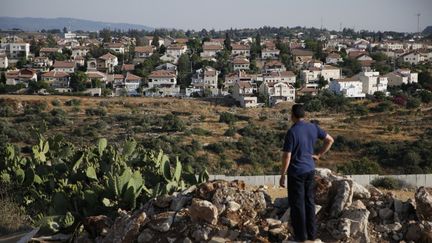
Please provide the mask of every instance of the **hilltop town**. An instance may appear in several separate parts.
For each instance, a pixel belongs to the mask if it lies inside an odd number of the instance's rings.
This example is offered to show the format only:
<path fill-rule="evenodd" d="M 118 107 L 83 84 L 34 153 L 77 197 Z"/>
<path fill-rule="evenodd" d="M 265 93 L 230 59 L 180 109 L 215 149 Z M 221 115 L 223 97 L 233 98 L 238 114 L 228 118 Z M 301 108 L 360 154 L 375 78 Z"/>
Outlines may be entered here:
<path fill-rule="evenodd" d="M 389 96 L 393 87 L 416 84 L 423 80 L 426 85 L 417 89 L 431 88 L 430 63 L 432 59 L 432 41 L 427 37 L 389 32 L 355 32 L 349 29 L 340 32 L 302 29 L 293 29 L 278 35 L 236 31 L 202 31 L 198 32 L 166 31 L 147 32 L 130 30 L 126 32 L 103 30 L 99 32 L 72 32 L 65 29 L 36 32 L 4 31 L 1 35 L 0 58 L 1 79 L 0 92 L 18 94 L 55 94 L 103 96 L 202 97 L 222 97 L 244 107 L 273 106 L 281 102 L 294 102 L 304 96 L 313 96 L 324 90 L 353 99 L 364 99 L 378 93 Z"/>

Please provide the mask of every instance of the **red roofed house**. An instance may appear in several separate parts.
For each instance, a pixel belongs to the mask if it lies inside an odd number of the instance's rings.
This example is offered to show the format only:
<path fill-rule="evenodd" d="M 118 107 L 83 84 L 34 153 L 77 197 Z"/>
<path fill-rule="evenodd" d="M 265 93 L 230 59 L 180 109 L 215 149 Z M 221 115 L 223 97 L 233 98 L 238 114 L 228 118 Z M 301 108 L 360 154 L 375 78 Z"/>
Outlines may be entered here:
<path fill-rule="evenodd" d="M 134 96 L 139 95 L 138 88 L 139 88 L 142 81 L 142 78 L 140 77 L 127 72 L 123 79 L 119 80 L 114 79 L 113 86 L 116 95 L 119 96 L 127 95 L 130 96 Z"/>
<path fill-rule="evenodd" d="M 55 61 L 52 67 L 55 69 L 53 70 L 59 72 L 74 73 L 75 71 L 75 63 L 71 61 Z"/>
<path fill-rule="evenodd" d="M 8 71 L 5 73 L 6 83 L 8 85 L 16 85 L 22 83 L 27 87 L 29 82 L 32 81 L 37 81 L 37 76 L 36 71 L 32 69 L 26 68 L 27 69 L 16 70 L 12 70 Z"/>
<path fill-rule="evenodd" d="M 235 82 L 233 89 L 233 93 L 232 95 L 235 100 L 239 102 L 241 107 L 255 107 L 258 105 L 256 93 L 257 89 L 256 84 L 246 81 Z"/>
<path fill-rule="evenodd" d="M 231 47 L 232 48 L 231 55 L 233 56 L 237 56 L 250 57 L 250 47 L 246 45 L 240 44 L 232 44 Z"/>
<path fill-rule="evenodd" d="M 248 59 L 240 57 L 236 57 L 232 62 L 233 66 L 233 70 L 235 71 L 240 70 L 249 70 L 250 66 L 250 63 Z"/>
<path fill-rule="evenodd" d="M 180 88 L 177 84 L 177 79 L 176 72 L 167 70 L 156 70 L 151 73 L 148 77 L 148 86 L 144 92 L 146 96 L 178 96 L 180 93 Z"/>
<path fill-rule="evenodd" d="M 64 72 L 60 72 L 52 70 L 52 71 L 45 73 L 44 72 L 41 76 L 41 80 L 47 82 L 51 87 L 56 88 L 69 88 L 70 76 L 68 73 Z"/>
<path fill-rule="evenodd" d="M 106 72 L 110 73 L 114 72 L 114 68 L 118 65 L 118 57 L 110 53 L 107 53 L 107 54 L 100 56 L 97 60 L 97 70 L 101 71 L 102 72 Z"/>

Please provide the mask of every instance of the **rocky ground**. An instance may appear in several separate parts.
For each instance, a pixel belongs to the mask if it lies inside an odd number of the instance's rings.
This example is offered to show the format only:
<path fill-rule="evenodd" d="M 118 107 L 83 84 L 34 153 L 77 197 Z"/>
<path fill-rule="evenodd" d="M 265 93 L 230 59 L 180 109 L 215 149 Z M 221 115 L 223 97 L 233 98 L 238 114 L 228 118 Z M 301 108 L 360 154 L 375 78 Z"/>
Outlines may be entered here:
<path fill-rule="evenodd" d="M 290 211 L 287 207 L 287 198 L 278 198 L 272 201 L 264 186 L 253 190 L 246 189 L 243 181 L 234 181 L 230 182 L 217 180 L 194 186 L 180 193 L 151 200 L 135 212 L 119 211 L 120 216 L 113 221 L 102 215 L 87 218 L 84 223 L 85 233 L 77 238 L 76 242 L 167 242 L 283 242 L 291 238 L 289 219 Z M 401 201 L 390 193 L 384 193 L 374 187 L 366 188 L 347 178 L 333 174 L 329 169 L 318 169 L 316 173 L 317 186 L 316 191 L 317 212 L 319 228 L 319 237 L 326 242 L 432 242 L 432 189 L 422 187 L 417 190 L 414 200 Z"/>

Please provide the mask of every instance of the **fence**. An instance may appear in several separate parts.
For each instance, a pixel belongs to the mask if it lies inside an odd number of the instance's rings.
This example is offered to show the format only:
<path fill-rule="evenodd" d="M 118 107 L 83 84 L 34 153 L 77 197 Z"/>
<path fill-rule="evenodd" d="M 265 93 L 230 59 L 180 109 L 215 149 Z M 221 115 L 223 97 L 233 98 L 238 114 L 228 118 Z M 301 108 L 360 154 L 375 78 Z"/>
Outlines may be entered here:
<path fill-rule="evenodd" d="M 370 174 L 368 175 L 347 175 L 348 178 L 351 178 L 358 183 L 365 186 L 370 184 L 375 178 L 382 177 L 392 177 L 403 181 L 412 186 L 417 187 L 423 186 L 432 187 L 432 174 L 421 174 L 399 175 L 384 175 Z M 272 175 L 250 176 L 236 176 L 214 175 L 210 175 L 210 180 L 219 179 L 230 181 L 233 180 L 242 180 L 246 183 L 252 185 L 279 185 L 279 175 Z"/>

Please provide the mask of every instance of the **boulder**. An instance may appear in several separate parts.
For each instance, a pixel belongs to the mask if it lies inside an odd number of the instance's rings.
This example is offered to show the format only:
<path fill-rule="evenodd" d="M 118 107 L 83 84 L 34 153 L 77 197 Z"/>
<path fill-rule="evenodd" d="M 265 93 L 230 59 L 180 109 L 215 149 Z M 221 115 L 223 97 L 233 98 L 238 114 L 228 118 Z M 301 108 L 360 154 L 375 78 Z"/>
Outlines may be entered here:
<path fill-rule="evenodd" d="M 327 224 L 327 228 L 333 237 L 338 240 L 345 240 L 349 239 L 354 241 L 352 242 L 360 242 L 365 243 L 370 241 L 368 230 L 368 223 L 369 211 L 366 209 L 351 209 L 344 211 L 339 219 L 335 219 L 329 220 Z"/>
<path fill-rule="evenodd" d="M 160 232 L 166 232 L 170 230 L 172 223 L 173 225 L 175 214 L 175 212 L 169 211 L 168 212 L 164 212 L 153 216 L 150 222 L 149 221 L 149 226 L 153 229 Z"/>
<path fill-rule="evenodd" d="M 378 214 L 381 220 L 388 220 L 392 219 L 393 215 L 394 215 L 392 210 L 388 208 L 383 208 L 378 211 Z"/>
<path fill-rule="evenodd" d="M 332 203 L 329 208 L 330 212 L 330 216 L 334 218 L 337 218 L 345 208 L 351 205 L 353 196 L 352 184 L 352 180 L 342 179 L 344 180 L 337 180 L 332 182 L 332 185 L 329 192 L 329 202 L 333 202 Z"/>
<path fill-rule="evenodd" d="M 193 199 L 192 204 L 189 208 L 189 212 L 192 222 L 206 222 L 214 225 L 217 224 L 218 218 L 218 210 L 211 202 L 204 200 L 197 199 Z"/>
<path fill-rule="evenodd" d="M 353 198 L 356 199 L 367 199 L 371 197 L 371 194 L 368 189 L 365 188 L 365 187 L 354 181 L 352 183 Z"/>
<path fill-rule="evenodd" d="M 431 221 L 432 219 L 432 196 L 427 188 L 423 187 L 420 187 L 415 194 L 415 198 L 417 214 L 418 218 L 422 220 L 426 220 Z"/>
<path fill-rule="evenodd" d="M 119 210 L 119 217 L 116 218 L 113 225 L 108 233 L 104 239 L 100 242 L 105 243 L 134 243 L 140 233 L 140 228 L 144 226 L 148 221 L 146 213 L 138 211 L 132 215 L 130 215 L 123 210 Z"/>

